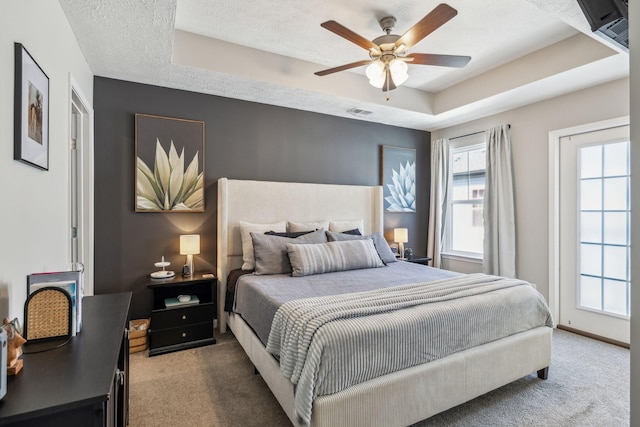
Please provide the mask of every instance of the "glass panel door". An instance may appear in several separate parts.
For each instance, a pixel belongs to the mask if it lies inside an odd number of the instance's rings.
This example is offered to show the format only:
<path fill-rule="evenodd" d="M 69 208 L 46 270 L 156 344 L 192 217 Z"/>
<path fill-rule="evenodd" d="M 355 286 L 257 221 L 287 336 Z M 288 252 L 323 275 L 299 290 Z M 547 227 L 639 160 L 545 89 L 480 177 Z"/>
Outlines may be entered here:
<path fill-rule="evenodd" d="M 629 126 L 621 126 L 560 138 L 560 243 L 559 247 L 560 313 L 559 324 L 622 342 L 629 343 L 629 315 L 631 284 L 630 269 L 630 160 Z"/>

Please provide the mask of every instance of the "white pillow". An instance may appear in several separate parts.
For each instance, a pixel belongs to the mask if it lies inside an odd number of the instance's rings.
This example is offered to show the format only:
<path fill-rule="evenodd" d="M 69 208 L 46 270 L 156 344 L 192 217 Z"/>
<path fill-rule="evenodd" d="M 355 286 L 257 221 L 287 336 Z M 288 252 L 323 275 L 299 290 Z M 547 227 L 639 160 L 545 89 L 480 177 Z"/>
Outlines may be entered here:
<path fill-rule="evenodd" d="M 268 224 L 261 224 L 251 223 L 240 221 L 240 228 L 242 244 L 243 263 L 241 269 L 244 270 L 255 270 L 255 262 L 251 232 L 262 233 L 270 231 L 281 232 L 286 232 L 286 221 Z"/>
<path fill-rule="evenodd" d="M 364 234 L 363 225 L 363 221 L 361 218 L 360 220 L 338 221 L 331 221 L 329 225 L 329 231 L 336 232 L 342 232 L 355 229 L 357 228 L 361 234 Z"/>
<path fill-rule="evenodd" d="M 315 231 L 316 230 L 329 230 L 329 221 L 305 222 L 293 222 L 289 221 L 287 224 L 287 231 L 290 232 Z"/>

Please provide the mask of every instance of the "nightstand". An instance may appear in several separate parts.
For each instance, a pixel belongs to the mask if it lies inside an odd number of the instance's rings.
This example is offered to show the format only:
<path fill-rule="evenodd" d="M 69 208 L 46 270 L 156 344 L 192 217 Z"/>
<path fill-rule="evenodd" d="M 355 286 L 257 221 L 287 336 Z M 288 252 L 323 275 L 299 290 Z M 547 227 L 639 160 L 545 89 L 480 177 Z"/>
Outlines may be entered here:
<path fill-rule="evenodd" d="M 429 257 L 415 257 L 415 256 L 410 259 L 400 259 L 398 260 L 409 262 L 425 265 L 428 265 L 428 261 L 429 262 L 433 259 Z"/>
<path fill-rule="evenodd" d="M 214 336 L 214 320 L 217 316 L 217 280 L 216 276 L 208 277 L 203 277 L 203 273 L 196 273 L 192 276 L 184 277 L 177 275 L 173 278 L 158 280 L 151 279 L 147 286 L 153 293 L 153 301 L 149 337 L 150 344 L 149 357 L 170 352 L 212 344 L 216 342 Z M 181 302 L 176 299 L 180 295 L 187 295 L 191 297 L 190 301 Z"/>

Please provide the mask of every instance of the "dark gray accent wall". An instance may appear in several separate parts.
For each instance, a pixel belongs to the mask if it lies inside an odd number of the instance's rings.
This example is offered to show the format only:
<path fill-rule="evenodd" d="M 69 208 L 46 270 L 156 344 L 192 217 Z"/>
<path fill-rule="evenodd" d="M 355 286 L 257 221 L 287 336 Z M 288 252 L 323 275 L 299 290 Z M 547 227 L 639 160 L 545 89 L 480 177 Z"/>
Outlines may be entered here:
<path fill-rule="evenodd" d="M 217 178 L 360 185 L 380 185 L 381 145 L 415 148 L 417 161 L 417 213 L 387 213 L 384 220 L 387 239 L 393 227 L 407 227 L 410 233 L 408 247 L 412 247 L 416 255 L 425 255 L 428 221 L 430 146 L 430 133 L 274 106 L 118 80 L 96 77 L 94 83 L 95 140 L 95 290 L 98 294 L 133 290 L 132 318 L 150 316 L 151 297 L 147 287 L 149 273 L 155 270 L 154 263 L 163 256 L 172 263 L 169 268 L 178 272 L 184 263 L 184 256 L 179 255 L 179 234 L 201 234 L 201 254 L 194 256 L 195 269 L 215 271 L 216 253 L 217 200 Z M 205 121 L 205 213 L 134 213 L 135 137 L 135 113 Z"/>

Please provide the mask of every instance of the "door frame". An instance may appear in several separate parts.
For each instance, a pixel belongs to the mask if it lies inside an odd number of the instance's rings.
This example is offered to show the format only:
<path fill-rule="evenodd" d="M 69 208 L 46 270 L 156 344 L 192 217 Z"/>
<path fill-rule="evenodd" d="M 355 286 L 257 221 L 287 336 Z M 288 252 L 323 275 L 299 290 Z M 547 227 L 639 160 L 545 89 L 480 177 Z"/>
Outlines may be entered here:
<path fill-rule="evenodd" d="M 71 143 L 73 103 L 79 105 L 84 112 L 81 117 L 80 126 L 82 134 L 81 146 L 77 147 L 79 151 L 79 198 L 78 202 L 80 215 L 79 222 L 79 234 L 81 238 L 79 245 L 80 250 L 79 257 L 84 261 L 83 290 L 83 296 L 94 295 L 94 157 L 94 111 L 92 106 L 71 73 L 69 73 L 69 143 Z M 72 162 L 69 160 L 69 195 L 72 189 L 71 176 Z M 69 211 L 69 225 L 71 224 L 71 205 Z M 71 242 L 71 227 L 69 226 L 69 242 Z M 71 146 L 69 146 L 69 156 L 71 156 Z"/>
<path fill-rule="evenodd" d="M 630 116 L 624 116 L 616 118 L 576 126 L 552 131 L 549 132 L 548 142 L 549 146 L 549 214 L 548 220 L 549 226 L 549 256 L 548 260 L 549 266 L 549 297 L 548 304 L 557 325 L 560 317 L 560 282 L 559 278 L 560 272 L 559 256 L 560 252 L 560 148 L 561 138 L 573 135 L 617 127 L 630 125 Z"/>

